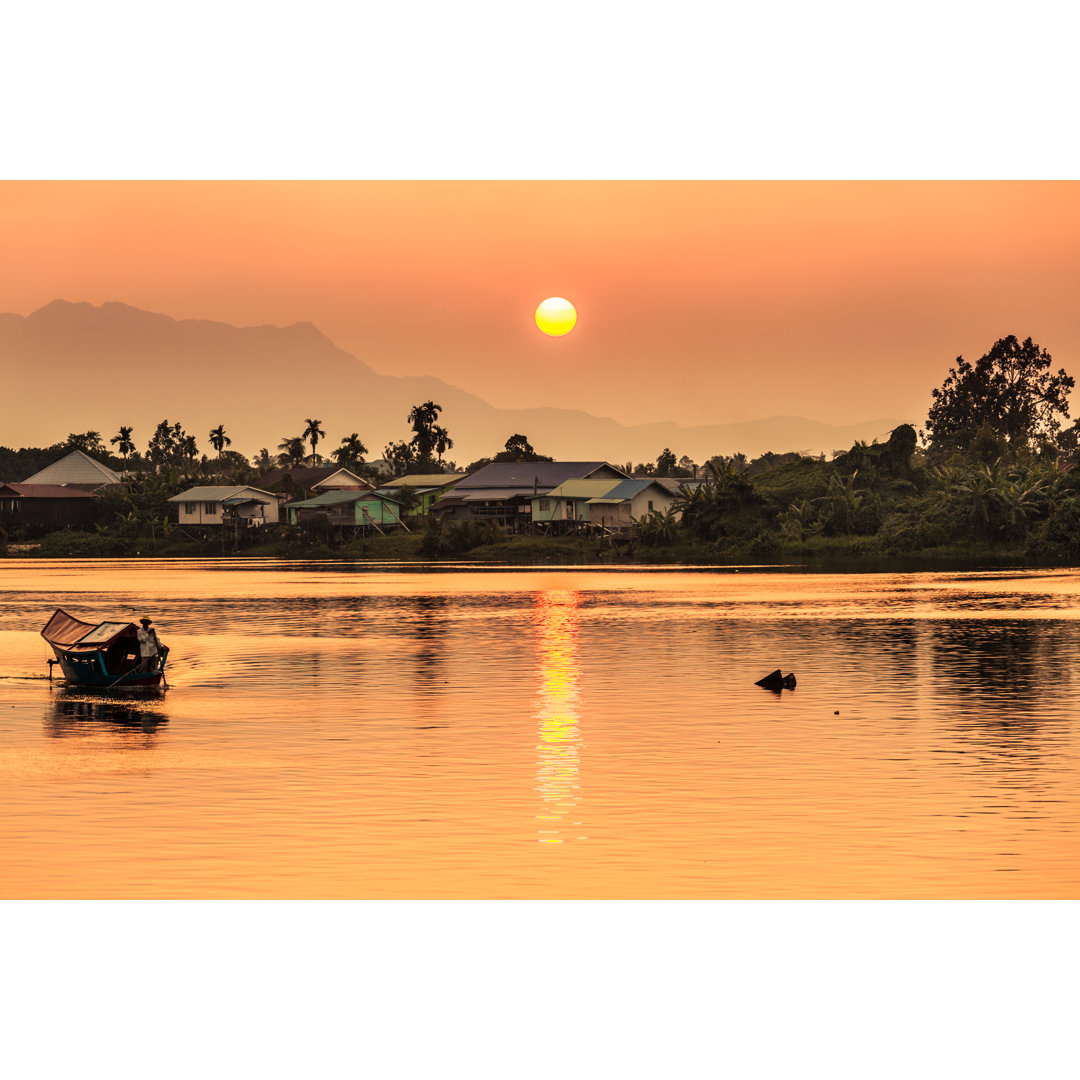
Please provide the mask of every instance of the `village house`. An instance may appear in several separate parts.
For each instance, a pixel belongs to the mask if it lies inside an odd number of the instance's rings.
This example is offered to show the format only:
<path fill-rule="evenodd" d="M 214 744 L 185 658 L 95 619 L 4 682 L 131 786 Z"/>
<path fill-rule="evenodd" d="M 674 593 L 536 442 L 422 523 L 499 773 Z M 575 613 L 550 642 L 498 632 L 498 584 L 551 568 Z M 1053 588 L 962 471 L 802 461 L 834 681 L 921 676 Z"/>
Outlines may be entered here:
<path fill-rule="evenodd" d="M 52 484 L 0 483 L 0 525 L 6 530 L 19 529 L 29 526 L 45 526 L 58 527 L 86 524 L 93 518 L 95 500 L 92 494 L 78 488 Z"/>
<path fill-rule="evenodd" d="M 549 523 L 584 523 L 589 521 L 589 501 L 604 495 L 622 480 L 606 479 L 571 479 L 560 484 L 550 491 L 531 499 L 531 518 L 534 525 Z"/>
<path fill-rule="evenodd" d="M 403 506 L 399 500 L 377 491 L 358 491 L 336 490 L 327 492 L 310 499 L 287 504 L 290 524 L 295 525 L 319 516 L 325 516 L 328 525 L 349 529 L 365 531 L 369 528 L 382 532 L 388 529 L 407 528 L 402 520 Z"/>
<path fill-rule="evenodd" d="M 274 493 L 249 486 L 234 486 L 202 486 L 191 488 L 169 498 L 168 502 L 178 504 L 178 525 L 201 527 L 240 524 L 250 527 L 279 522 L 279 501 Z"/>
<path fill-rule="evenodd" d="M 653 511 L 663 513 L 672 506 L 675 497 L 665 486 L 651 479 L 624 478 L 619 480 L 568 480 L 544 495 L 532 498 L 532 520 L 534 525 L 546 526 L 550 531 L 564 531 L 570 523 L 585 523 L 615 531 L 626 531 L 641 517 Z"/>
<path fill-rule="evenodd" d="M 560 484 L 572 479 L 601 479 L 614 481 L 630 478 L 622 469 L 602 461 L 586 462 L 525 462 L 488 464 L 457 483 L 451 491 L 433 504 L 432 509 L 441 519 L 453 522 L 466 520 L 495 522 L 515 532 L 530 525 L 533 497 L 545 495 Z"/>
<path fill-rule="evenodd" d="M 641 478 L 630 478 L 622 481 L 614 486 L 604 495 L 592 498 L 588 504 L 589 520 L 593 523 L 614 531 L 626 531 L 639 519 L 653 512 L 663 514 L 672 508 L 677 495 L 666 486 L 653 479 Z"/>

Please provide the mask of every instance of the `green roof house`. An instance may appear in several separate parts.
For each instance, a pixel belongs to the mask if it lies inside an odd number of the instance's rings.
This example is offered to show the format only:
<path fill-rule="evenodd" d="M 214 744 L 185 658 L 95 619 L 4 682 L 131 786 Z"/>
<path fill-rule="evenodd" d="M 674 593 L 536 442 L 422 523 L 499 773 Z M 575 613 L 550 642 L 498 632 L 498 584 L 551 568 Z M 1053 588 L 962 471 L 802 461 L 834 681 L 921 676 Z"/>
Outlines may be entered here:
<path fill-rule="evenodd" d="M 389 528 L 407 528 L 402 520 L 402 503 L 398 500 L 376 491 L 366 490 L 334 490 L 310 499 L 287 504 L 290 524 L 295 525 L 307 519 L 324 514 L 330 525 L 357 529 L 369 527 L 381 532 Z"/>
<path fill-rule="evenodd" d="M 586 522 L 590 521 L 589 508 L 590 500 L 601 497 L 622 481 L 608 479 L 570 479 L 558 485 L 550 491 L 531 499 L 532 523 L 547 522 Z"/>
<path fill-rule="evenodd" d="M 406 492 L 416 499 L 405 514 L 406 519 L 426 517 L 432 505 L 440 498 L 447 493 L 460 481 L 466 478 L 466 473 L 440 473 L 438 474 L 417 474 L 403 476 L 381 485 L 377 490 L 395 498 L 399 492 Z"/>
<path fill-rule="evenodd" d="M 616 532 L 627 532 L 638 519 L 653 512 L 664 513 L 672 507 L 677 496 L 666 486 L 653 479 L 635 478 L 621 481 L 603 495 L 590 499 L 588 505 L 589 521 Z"/>

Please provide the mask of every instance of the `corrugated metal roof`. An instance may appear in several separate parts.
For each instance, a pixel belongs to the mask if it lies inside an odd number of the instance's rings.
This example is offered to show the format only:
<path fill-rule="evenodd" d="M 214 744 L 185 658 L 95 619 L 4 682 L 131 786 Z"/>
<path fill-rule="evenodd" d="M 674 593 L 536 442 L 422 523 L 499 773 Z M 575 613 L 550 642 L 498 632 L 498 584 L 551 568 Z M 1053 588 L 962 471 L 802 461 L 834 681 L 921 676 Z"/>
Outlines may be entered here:
<path fill-rule="evenodd" d="M 171 497 L 166 501 L 173 502 L 221 502 L 251 492 L 266 496 L 268 501 L 275 502 L 277 498 L 273 493 L 245 485 L 241 486 L 201 486 L 192 488 Z"/>
<path fill-rule="evenodd" d="M 622 469 L 603 461 L 585 462 L 549 462 L 491 463 L 471 474 L 457 484 L 454 489 L 455 494 L 463 494 L 470 489 L 511 489 L 531 494 L 535 485 L 537 494 L 551 489 L 569 479 L 582 478 L 602 467 L 607 466 L 615 470 L 620 475 L 625 475 Z"/>
<path fill-rule="evenodd" d="M 572 479 L 564 482 L 549 492 L 537 497 L 543 497 L 571 499 L 587 499 L 600 497 L 606 495 L 617 484 L 623 482 L 611 479 L 594 480 Z"/>
<path fill-rule="evenodd" d="M 11 491 L 20 497 L 27 498 L 94 498 L 92 493 L 73 488 L 52 484 L 0 483 L 0 491 Z"/>
<path fill-rule="evenodd" d="M 607 498 L 615 500 L 632 499 L 649 487 L 655 485 L 667 494 L 671 494 L 664 485 L 658 485 L 654 480 L 645 478 L 637 478 L 621 481 L 605 493 Z"/>
<path fill-rule="evenodd" d="M 463 490 L 458 486 L 447 499 L 448 502 L 451 497 L 455 502 L 506 501 L 522 498 L 532 498 L 531 486 L 527 492 L 504 488 L 494 488 Z"/>
<path fill-rule="evenodd" d="M 354 478 L 361 485 L 369 485 L 368 481 L 348 469 L 338 465 L 314 467 L 299 466 L 276 468 L 257 478 L 257 483 L 265 483 L 268 488 L 280 483 L 287 474 L 299 488 L 312 489 L 338 473 L 344 471 Z"/>
<path fill-rule="evenodd" d="M 371 490 L 333 490 L 312 498 L 287 504 L 290 509 L 326 507 L 353 502 L 368 500 L 375 498 L 401 505 L 400 501 Z"/>
<path fill-rule="evenodd" d="M 650 477 L 651 481 L 668 490 L 672 494 L 677 494 L 680 488 L 684 486 L 690 489 L 698 488 L 704 481 L 687 478 Z"/>
<path fill-rule="evenodd" d="M 119 474 L 79 450 L 73 450 L 71 453 L 29 477 L 23 482 L 29 484 L 53 484 L 57 485 L 118 483 L 122 480 Z"/>
<path fill-rule="evenodd" d="M 382 485 L 387 488 L 402 487 L 407 487 L 411 488 L 420 487 L 428 488 L 433 487 L 441 487 L 451 484 L 455 484 L 466 477 L 467 473 L 447 473 L 437 474 L 420 474 L 408 475 L 397 478 Z"/>
<path fill-rule="evenodd" d="M 344 467 L 337 469 L 325 478 L 312 485 L 313 489 L 327 486 L 332 484 L 336 485 L 351 485 L 353 489 L 363 488 L 369 490 L 373 489 L 374 485 L 365 478 Z"/>
<path fill-rule="evenodd" d="M 376 493 L 390 498 L 394 498 L 392 493 L 402 490 L 398 485 L 393 486 L 384 486 L 375 489 Z M 441 490 L 437 487 L 412 487 L 408 489 L 414 495 L 421 496 L 433 491 Z"/>

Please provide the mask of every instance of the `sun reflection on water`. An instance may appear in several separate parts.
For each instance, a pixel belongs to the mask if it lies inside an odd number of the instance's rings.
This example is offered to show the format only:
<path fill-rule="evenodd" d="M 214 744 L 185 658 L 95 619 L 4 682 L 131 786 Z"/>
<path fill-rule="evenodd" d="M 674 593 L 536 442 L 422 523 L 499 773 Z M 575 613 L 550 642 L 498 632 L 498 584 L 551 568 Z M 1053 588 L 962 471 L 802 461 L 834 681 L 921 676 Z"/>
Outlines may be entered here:
<path fill-rule="evenodd" d="M 535 710 L 538 722 L 537 769 L 537 788 L 541 797 L 539 841 L 549 843 L 560 843 L 567 839 L 585 839 L 578 831 L 582 823 L 576 819 L 580 793 L 580 753 L 583 745 L 578 725 L 580 668 L 577 649 L 578 613 L 581 593 L 571 590 L 546 590 L 536 593 L 535 622 L 539 680 Z"/>

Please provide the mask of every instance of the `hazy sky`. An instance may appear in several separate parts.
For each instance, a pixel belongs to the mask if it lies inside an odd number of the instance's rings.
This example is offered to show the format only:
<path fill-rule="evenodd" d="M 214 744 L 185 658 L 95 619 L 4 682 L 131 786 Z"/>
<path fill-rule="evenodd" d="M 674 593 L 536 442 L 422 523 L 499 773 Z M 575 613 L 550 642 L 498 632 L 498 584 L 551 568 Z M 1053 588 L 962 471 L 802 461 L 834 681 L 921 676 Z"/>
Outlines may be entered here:
<path fill-rule="evenodd" d="M 123 302 L 179 318 L 203 318 L 243 325 L 308 321 L 382 373 L 436 375 L 500 406 L 552 405 L 581 408 L 632 423 L 670 418 L 690 425 L 791 413 L 838 424 L 888 416 L 922 423 L 930 397 L 959 353 L 974 359 L 1004 334 L 1031 335 L 1066 369 L 1080 377 L 1080 322 L 1075 315 L 1080 274 L 1080 184 L 1075 182 L 531 181 L 197 182 L 19 181 L 0 184 L 0 309 L 25 315 L 53 300 Z M 578 308 L 578 326 L 564 338 L 545 338 L 532 323 L 534 306 L 549 294 L 568 297 Z"/>

